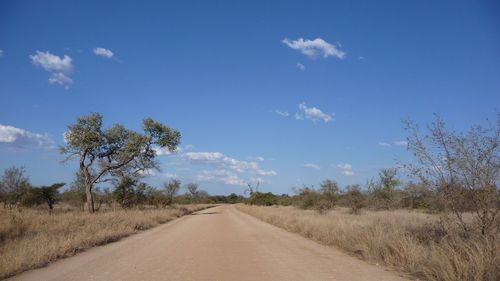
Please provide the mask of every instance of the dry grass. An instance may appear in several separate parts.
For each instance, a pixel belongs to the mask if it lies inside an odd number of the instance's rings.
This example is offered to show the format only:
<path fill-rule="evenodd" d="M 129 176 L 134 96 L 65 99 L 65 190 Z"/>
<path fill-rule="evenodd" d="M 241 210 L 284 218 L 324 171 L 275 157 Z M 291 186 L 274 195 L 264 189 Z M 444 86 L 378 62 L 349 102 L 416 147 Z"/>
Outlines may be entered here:
<path fill-rule="evenodd" d="M 57 259 L 73 255 L 78 252 L 89 248 L 118 240 L 124 237 L 169 221 L 197 210 L 208 208 L 214 205 L 187 205 L 167 209 L 133 210 L 127 210 L 111 211 L 93 214 L 79 211 L 64 212 L 60 211 L 50 215 L 45 211 L 28 209 L 12 210 L 0 209 L 0 280 L 25 270 L 45 265 Z"/>
<path fill-rule="evenodd" d="M 353 215 L 345 210 L 334 210 L 324 215 L 308 210 L 302 210 L 291 207 L 266 207 L 242 205 L 237 205 L 238 209 L 262 220 L 287 230 L 328 245 L 335 246 L 349 253 L 371 262 L 381 263 L 403 272 L 409 273 L 416 278 L 426 280 L 458 281 L 463 280 L 500 280 L 500 256 L 498 252 L 500 248 L 498 235 L 488 237 L 476 236 L 465 238 L 459 234 L 458 230 L 440 227 L 440 218 L 436 215 L 431 215 L 419 212 L 410 212 L 405 210 L 391 211 L 366 211 L 360 215 Z"/>

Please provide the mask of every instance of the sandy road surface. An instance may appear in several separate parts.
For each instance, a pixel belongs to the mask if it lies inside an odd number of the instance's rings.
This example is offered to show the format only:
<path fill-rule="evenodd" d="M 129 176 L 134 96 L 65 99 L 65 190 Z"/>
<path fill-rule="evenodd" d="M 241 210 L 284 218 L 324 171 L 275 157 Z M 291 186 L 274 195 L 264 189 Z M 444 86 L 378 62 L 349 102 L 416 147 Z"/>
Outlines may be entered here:
<path fill-rule="evenodd" d="M 327 280 L 405 280 L 393 272 L 385 271 L 381 268 L 356 259 L 329 247 L 321 245 L 258 220 L 237 210 L 233 206 L 227 205 L 205 210 L 108 245 L 96 248 L 57 262 L 45 268 L 30 271 L 13 278 L 13 280 L 180 280 L 242 281 L 247 280 L 251 281 L 268 280 L 273 281 L 310 280 L 314 281 Z"/>

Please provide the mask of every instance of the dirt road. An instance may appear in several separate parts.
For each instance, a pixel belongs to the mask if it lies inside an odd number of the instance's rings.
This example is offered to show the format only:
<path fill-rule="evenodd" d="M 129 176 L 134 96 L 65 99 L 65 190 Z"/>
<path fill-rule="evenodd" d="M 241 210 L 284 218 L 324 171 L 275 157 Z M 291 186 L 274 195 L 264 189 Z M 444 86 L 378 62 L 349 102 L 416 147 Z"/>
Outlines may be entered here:
<path fill-rule="evenodd" d="M 45 268 L 30 271 L 13 278 L 14 280 L 182 280 L 243 281 L 278 280 L 311 280 L 315 281 L 326 280 L 405 280 L 393 272 L 385 271 L 379 267 L 371 265 L 326 246 L 321 245 L 258 220 L 237 210 L 233 206 L 227 205 L 205 210 L 111 244 L 96 248 L 57 262 Z"/>

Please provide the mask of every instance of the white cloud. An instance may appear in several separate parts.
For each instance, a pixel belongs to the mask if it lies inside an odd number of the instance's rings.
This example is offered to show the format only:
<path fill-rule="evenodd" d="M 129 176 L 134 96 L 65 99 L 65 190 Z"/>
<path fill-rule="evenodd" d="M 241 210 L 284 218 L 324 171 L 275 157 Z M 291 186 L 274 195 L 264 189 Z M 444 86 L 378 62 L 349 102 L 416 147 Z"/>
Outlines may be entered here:
<path fill-rule="evenodd" d="M 271 170 L 267 171 L 261 169 L 257 163 L 253 161 L 244 161 L 229 157 L 219 152 L 188 152 L 183 154 L 183 157 L 188 160 L 194 162 L 207 164 L 239 172 L 244 172 L 255 173 L 262 176 L 273 176 L 277 174 L 276 172 Z"/>
<path fill-rule="evenodd" d="M 333 119 L 334 114 L 327 114 L 323 112 L 319 109 L 315 107 L 307 107 L 305 103 L 304 102 L 299 104 L 299 108 L 301 112 L 295 115 L 296 119 L 302 120 L 305 118 L 314 121 L 318 121 L 322 120 L 326 123 L 332 121 Z"/>
<path fill-rule="evenodd" d="M 354 172 L 352 168 L 352 165 L 347 163 L 343 163 L 345 164 L 338 164 L 337 166 L 341 171 L 342 174 L 346 176 L 353 176 L 354 174 Z"/>
<path fill-rule="evenodd" d="M 256 170 L 256 173 L 261 176 L 273 176 L 277 175 L 277 172 L 276 172 L 272 170 L 268 171 L 262 170 L 258 169 L 260 170 Z"/>
<path fill-rule="evenodd" d="M 35 55 L 30 55 L 31 62 L 36 66 L 40 66 L 45 70 L 51 73 L 51 74 L 48 80 L 50 84 L 57 84 L 67 87 L 74 82 L 68 75 L 73 70 L 73 66 L 71 57 L 65 55 L 61 57 L 54 55 L 49 52 L 44 52 L 36 51 Z"/>
<path fill-rule="evenodd" d="M 274 112 L 279 115 L 281 116 L 288 117 L 289 115 L 289 113 L 285 111 L 275 110 Z"/>
<path fill-rule="evenodd" d="M 388 147 L 393 146 L 389 143 L 385 142 L 379 142 L 378 145 Z"/>
<path fill-rule="evenodd" d="M 320 38 L 317 38 L 313 40 L 305 40 L 302 38 L 295 40 L 290 41 L 290 40 L 286 38 L 281 41 L 292 49 L 297 50 L 308 57 L 313 58 L 320 56 L 327 59 L 330 55 L 336 57 L 340 59 L 344 58 L 346 53 L 340 50 L 335 46 L 331 44 Z"/>
<path fill-rule="evenodd" d="M 194 145 L 188 144 L 184 146 L 185 151 L 186 150 L 190 150 L 194 149 Z"/>
<path fill-rule="evenodd" d="M 0 50 L 0 57 L 2 57 L 4 53 L 4 52 L 1 48 Z"/>
<path fill-rule="evenodd" d="M 174 151 L 168 151 L 170 150 L 166 147 L 157 147 L 153 149 L 156 151 L 156 155 L 160 156 L 165 155 L 170 155 L 180 153 L 184 152 L 182 151 L 184 150 L 180 147 L 176 147 L 178 148 Z"/>
<path fill-rule="evenodd" d="M 67 87 L 68 85 L 73 83 L 73 80 L 69 77 L 64 74 L 65 73 L 59 72 L 55 72 L 57 73 L 52 73 L 50 77 L 49 78 L 49 83 L 53 84 L 57 84 L 62 85 Z"/>
<path fill-rule="evenodd" d="M 47 133 L 43 134 L 33 133 L 26 130 L 7 125 L 0 124 L 0 143 L 5 143 L 11 146 L 20 148 L 24 148 L 36 146 L 42 147 L 43 146 L 49 146 L 53 144 L 53 140 L 49 136 Z"/>
<path fill-rule="evenodd" d="M 192 161 L 209 163 L 222 165 L 234 170 L 241 172 L 247 170 L 258 170 L 259 168 L 257 162 L 251 162 L 238 160 L 234 158 L 229 157 L 219 152 L 189 152 L 184 154 L 188 159 Z"/>
<path fill-rule="evenodd" d="M 266 158 L 259 156 L 255 157 L 252 157 L 253 160 L 254 158 L 254 160 L 262 162 L 266 160 L 264 159 Z"/>
<path fill-rule="evenodd" d="M 205 170 L 198 174 L 196 178 L 198 181 L 213 182 L 218 182 L 223 183 L 229 185 L 235 185 L 246 186 L 248 182 L 244 180 L 237 175 L 231 172 L 232 171 L 222 170 L 213 170 L 209 171 Z"/>
<path fill-rule="evenodd" d="M 111 58 L 115 55 L 114 54 L 111 50 L 99 47 L 100 48 L 94 48 L 93 51 L 95 55 L 101 56 L 107 58 Z"/>
<path fill-rule="evenodd" d="M 394 145 L 399 146 L 406 146 L 408 145 L 407 141 L 403 140 L 399 141 L 395 141 L 394 144 Z"/>
<path fill-rule="evenodd" d="M 142 176 L 155 176 L 156 174 L 155 170 L 153 169 L 148 169 L 140 171 L 137 173 Z"/>
<path fill-rule="evenodd" d="M 300 70 L 304 71 L 306 67 L 302 64 L 301 63 L 297 63 L 296 65 Z"/>
<path fill-rule="evenodd" d="M 303 167 L 308 168 L 316 169 L 320 169 L 320 166 L 317 164 L 311 163 L 307 163 L 303 165 Z"/>
<path fill-rule="evenodd" d="M 390 147 L 394 145 L 395 146 L 405 146 L 405 148 L 408 144 L 407 141 L 403 140 L 399 140 L 401 141 L 395 141 L 391 143 L 385 142 L 379 142 L 378 144 L 381 146 Z"/>
<path fill-rule="evenodd" d="M 162 176 L 165 176 L 163 177 L 174 179 L 178 179 L 179 177 L 177 174 L 173 173 L 163 173 Z"/>
<path fill-rule="evenodd" d="M 73 68 L 72 61 L 71 57 L 65 55 L 61 58 L 48 52 L 44 52 L 36 51 L 36 54 L 30 56 L 31 60 L 33 64 L 41 67 L 49 72 L 55 72 L 70 73 Z"/>

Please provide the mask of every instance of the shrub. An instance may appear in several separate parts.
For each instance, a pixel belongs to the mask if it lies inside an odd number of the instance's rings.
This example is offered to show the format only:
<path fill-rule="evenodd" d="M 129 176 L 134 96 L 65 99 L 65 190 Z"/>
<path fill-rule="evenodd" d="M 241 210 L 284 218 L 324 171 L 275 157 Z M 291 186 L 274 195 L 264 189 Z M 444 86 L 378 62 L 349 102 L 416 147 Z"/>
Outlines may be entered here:
<path fill-rule="evenodd" d="M 346 187 L 347 191 L 344 196 L 344 199 L 345 203 L 350 209 L 352 214 L 359 214 L 361 209 L 365 207 L 366 205 L 366 196 L 363 194 L 359 185 L 353 185 Z"/>

